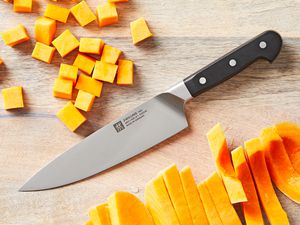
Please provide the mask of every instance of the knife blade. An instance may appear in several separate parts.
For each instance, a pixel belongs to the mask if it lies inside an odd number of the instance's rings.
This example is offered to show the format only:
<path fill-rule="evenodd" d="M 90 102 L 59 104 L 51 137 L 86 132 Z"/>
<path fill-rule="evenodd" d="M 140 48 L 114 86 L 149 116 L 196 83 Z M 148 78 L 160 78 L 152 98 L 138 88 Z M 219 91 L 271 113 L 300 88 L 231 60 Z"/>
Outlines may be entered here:
<path fill-rule="evenodd" d="M 165 92 L 156 96 L 90 135 L 81 142 L 59 156 L 43 168 L 24 184 L 19 191 L 32 191 L 45 190 L 59 187 L 73 183 L 99 173 L 139 154 L 170 137 L 176 134 L 187 127 L 188 123 L 185 115 L 184 106 L 187 101 L 214 87 L 237 74 L 258 59 L 265 59 L 271 62 L 276 58 L 280 51 L 282 44 L 282 40 L 280 36 L 277 32 L 269 30 L 264 32 L 191 75 L 173 86 Z"/>

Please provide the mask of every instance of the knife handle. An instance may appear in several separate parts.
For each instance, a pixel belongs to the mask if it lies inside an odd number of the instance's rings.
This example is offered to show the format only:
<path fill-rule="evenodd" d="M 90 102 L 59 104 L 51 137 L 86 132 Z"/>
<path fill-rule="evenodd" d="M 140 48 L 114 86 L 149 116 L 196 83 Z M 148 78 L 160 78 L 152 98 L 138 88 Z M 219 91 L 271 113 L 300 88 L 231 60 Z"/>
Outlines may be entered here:
<path fill-rule="evenodd" d="M 207 66 L 184 79 L 184 84 L 193 98 L 204 92 L 214 87 L 232 77 L 240 72 L 258 59 L 265 59 L 271 62 L 276 58 L 280 51 L 282 45 L 282 41 L 281 37 L 277 32 L 269 30 L 264 32 L 247 42 L 232 51 L 220 58 L 213 62 Z"/>

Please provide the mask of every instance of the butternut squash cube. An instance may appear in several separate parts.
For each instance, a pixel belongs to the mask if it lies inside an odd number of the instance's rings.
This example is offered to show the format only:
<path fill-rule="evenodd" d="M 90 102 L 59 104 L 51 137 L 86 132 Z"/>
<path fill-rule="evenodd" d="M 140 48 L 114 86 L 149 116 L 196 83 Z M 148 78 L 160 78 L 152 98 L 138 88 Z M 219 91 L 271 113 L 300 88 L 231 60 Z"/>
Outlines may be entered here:
<path fill-rule="evenodd" d="M 130 23 L 131 34 L 132 36 L 133 44 L 136 44 L 147 38 L 151 37 L 152 35 L 152 34 L 149 29 L 145 20 L 143 17 L 140 18 Z"/>
<path fill-rule="evenodd" d="M 118 15 L 116 7 L 114 3 L 110 3 L 109 2 L 102 4 L 97 7 L 97 11 L 98 23 L 100 27 L 106 26 L 112 24 L 114 24 L 118 22 Z"/>
<path fill-rule="evenodd" d="M 90 111 L 93 105 L 95 98 L 95 96 L 87 92 L 81 90 L 80 89 L 76 98 L 75 104 L 75 108 L 76 107 L 82 110 L 87 112 Z"/>
<path fill-rule="evenodd" d="M 13 87 L 2 89 L 2 93 L 4 102 L 4 108 L 5 110 L 18 108 L 22 108 L 24 107 L 22 91 L 22 87 L 20 86 L 15 86 L 17 87 Z"/>
<path fill-rule="evenodd" d="M 0 58 L 0 65 L 4 64 L 4 62 L 2 58 Z"/>
<path fill-rule="evenodd" d="M 108 82 L 111 83 L 113 83 L 115 78 L 118 67 L 117 65 L 108 63 L 101 61 L 96 61 L 96 63 L 95 68 L 93 72 L 93 76 L 91 76 L 95 79 Z"/>
<path fill-rule="evenodd" d="M 96 17 L 86 2 L 85 0 L 81 1 L 81 2 L 74 6 L 70 9 L 71 13 L 75 18 L 80 25 L 83 26 L 84 26 L 90 23 L 95 20 L 96 20 Z"/>
<path fill-rule="evenodd" d="M 55 97 L 67 99 L 72 99 L 73 83 L 71 80 L 67 80 L 58 78 L 55 78 L 54 86 L 53 90 L 53 94 Z"/>
<path fill-rule="evenodd" d="M 13 28 L 7 30 L 1 33 L 2 37 L 3 40 L 5 44 L 11 47 L 12 47 L 16 45 L 26 41 L 30 39 L 26 31 L 25 27 L 21 24 L 19 24 L 19 25 Z"/>
<path fill-rule="evenodd" d="M 85 73 L 90 75 L 92 72 L 94 68 L 96 61 L 97 60 L 93 58 L 83 54 L 79 53 L 76 58 L 73 64 L 74 66 L 78 67 L 81 71 L 85 72 Z"/>
<path fill-rule="evenodd" d="M 39 42 L 43 43 L 47 45 L 50 45 L 54 38 L 56 31 L 56 21 L 52 19 L 45 17 L 40 17 L 36 20 L 35 25 L 35 38 L 37 42 Z"/>
<path fill-rule="evenodd" d="M 75 66 L 70 65 L 66 64 L 63 64 L 63 62 L 60 66 L 59 74 L 59 78 L 73 81 L 74 86 L 77 80 L 78 68 Z"/>
<path fill-rule="evenodd" d="M 122 51 L 118 49 L 108 45 L 105 45 L 103 49 L 102 55 L 101 57 L 101 61 L 113 64 L 117 64 L 116 63 L 120 56 L 122 52 Z"/>
<path fill-rule="evenodd" d="M 91 222 L 90 220 L 86 222 L 85 225 L 93 225 L 92 220 Z"/>
<path fill-rule="evenodd" d="M 132 85 L 133 83 L 133 62 L 129 60 L 119 60 L 118 63 L 117 80 L 117 84 L 120 85 Z"/>
<path fill-rule="evenodd" d="M 102 224 L 101 222 L 96 208 L 91 208 L 89 211 L 89 216 L 90 220 L 93 225 L 102 225 Z"/>
<path fill-rule="evenodd" d="M 102 51 L 104 45 L 104 41 L 102 39 L 98 38 L 80 38 L 80 41 L 79 52 L 86 53 L 95 54 L 100 55 Z"/>
<path fill-rule="evenodd" d="M 87 92 L 98 97 L 100 97 L 102 89 L 103 83 L 94 79 L 93 78 L 83 74 L 80 74 L 77 81 L 75 88 L 79 90 L 82 90 Z"/>
<path fill-rule="evenodd" d="M 181 225 L 189 225 L 193 224 L 193 223 L 191 215 L 185 195 L 183 187 L 181 181 L 180 177 L 179 172 L 176 165 L 174 164 L 167 168 L 162 172 L 165 184 L 169 194 L 171 200 L 179 220 Z"/>
<path fill-rule="evenodd" d="M 38 60 L 40 60 L 49 64 L 51 63 L 55 50 L 55 48 L 44 44 L 37 41 L 34 49 L 32 53 L 32 57 Z"/>
<path fill-rule="evenodd" d="M 17 12 L 32 12 L 32 0 L 14 0 L 13 5 L 14 3 L 14 11 Z"/>
<path fill-rule="evenodd" d="M 154 225 L 152 218 L 149 212 L 146 208 L 144 204 L 136 197 L 132 194 L 127 192 L 114 192 L 108 199 L 108 205 L 111 221 L 113 225 Z"/>
<path fill-rule="evenodd" d="M 73 104 L 70 100 L 62 109 L 58 111 L 57 116 L 67 127 L 68 128 L 73 132 L 81 125 L 87 120 Z"/>
<path fill-rule="evenodd" d="M 111 221 L 107 203 L 102 203 L 104 204 L 101 204 L 97 206 L 96 207 L 96 211 L 97 209 L 98 216 L 100 223 L 100 225 L 111 225 Z M 96 224 L 98 223 L 94 223 L 94 225 Z"/>
<path fill-rule="evenodd" d="M 79 46 L 79 42 L 75 36 L 67 29 L 55 39 L 52 43 L 55 47 L 61 56 L 64 57 Z"/>
<path fill-rule="evenodd" d="M 69 9 L 52 4 L 48 4 L 45 11 L 44 16 L 58 21 L 64 23 L 66 23 L 69 15 L 70 11 Z"/>

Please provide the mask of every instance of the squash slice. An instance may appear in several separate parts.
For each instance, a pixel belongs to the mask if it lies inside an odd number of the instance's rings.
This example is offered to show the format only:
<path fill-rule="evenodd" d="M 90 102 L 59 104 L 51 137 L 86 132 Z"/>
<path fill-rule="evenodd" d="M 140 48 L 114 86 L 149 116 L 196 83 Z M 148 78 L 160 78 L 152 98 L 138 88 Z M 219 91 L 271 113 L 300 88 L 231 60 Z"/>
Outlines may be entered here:
<path fill-rule="evenodd" d="M 267 165 L 271 178 L 278 188 L 283 193 L 292 200 L 300 204 L 300 175 L 293 167 L 286 152 L 284 145 L 282 140 L 274 128 L 266 128 L 262 130 L 260 138 L 262 142 L 265 152 L 266 161 Z"/>
<path fill-rule="evenodd" d="M 245 142 L 245 150 L 246 150 L 250 166 L 256 185 L 258 193 L 260 199 L 265 212 L 269 221 L 271 225 L 289 225 L 289 221 L 286 213 L 282 207 L 277 197 L 273 187 L 267 167 L 264 156 L 263 146 L 262 145 L 259 138 L 255 138 Z"/>
<path fill-rule="evenodd" d="M 243 202 L 241 203 L 243 212 L 245 219 L 247 225 L 264 225 L 264 222 L 256 190 L 254 182 L 247 162 L 245 156 L 243 147 L 239 147 L 237 148 L 231 152 L 233 164 L 237 175 L 238 177 L 241 181 L 248 200 L 247 202 Z"/>
<path fill-rule="evenodd" d="M 98 216 L 100 223 L 100 225 L 111 225 L 110 214 L 109 215 L 108 204 L 106 203 L 104 203 L 96 207 L 97 213 L 98 211 Z M 95 225 L 97 224 L 92 224 Z"/>

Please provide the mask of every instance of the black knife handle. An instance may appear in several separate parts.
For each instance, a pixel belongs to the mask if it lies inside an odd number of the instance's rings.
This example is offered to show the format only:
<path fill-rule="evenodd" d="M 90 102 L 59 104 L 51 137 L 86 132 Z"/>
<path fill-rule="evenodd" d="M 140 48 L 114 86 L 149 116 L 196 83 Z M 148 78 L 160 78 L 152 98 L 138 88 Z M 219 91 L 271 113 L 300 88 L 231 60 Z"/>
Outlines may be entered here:
<path fill-rule="evenodd" d="M 184 82 L 188 90 L 193 97 L 195 97 L 204 92 L 214 87 L 232 77 L 240 72 L 255 61 L 260 58 L 265 59 L 271 62 L 276 58 L 280 51 L 282 44 L 282 40 L 280 35 L 277 32 L 269 30 L 271 31 L 266 31 L 240 46 L 207 66 L 184 79 Z"/>

